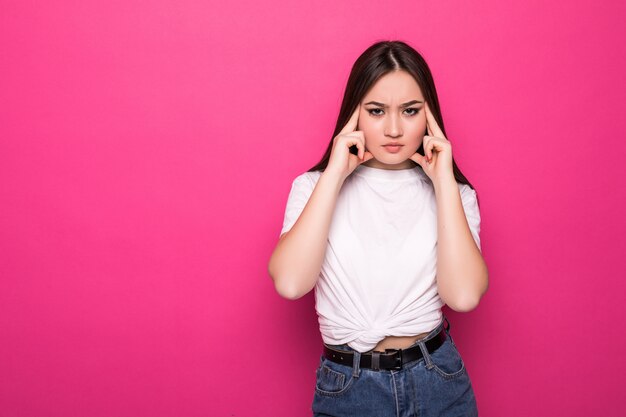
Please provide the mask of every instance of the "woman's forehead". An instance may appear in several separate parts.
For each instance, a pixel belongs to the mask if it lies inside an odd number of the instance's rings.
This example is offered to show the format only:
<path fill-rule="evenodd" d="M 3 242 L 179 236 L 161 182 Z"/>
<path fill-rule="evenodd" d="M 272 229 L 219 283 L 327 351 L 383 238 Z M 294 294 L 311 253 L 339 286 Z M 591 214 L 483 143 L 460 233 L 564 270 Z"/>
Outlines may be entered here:
<path fill-rule="evenodd" d="M 412 76 L 404 71 L 399 72 L 394 72 L 387 74 L 379 79 L 372 87 L 364 97 L 364 103 L 373 101 L 387 105 L 395 105 L 399 106 L 410 101 L 415 100 L 423 102 L 423 96 L 420 87 Z"/>

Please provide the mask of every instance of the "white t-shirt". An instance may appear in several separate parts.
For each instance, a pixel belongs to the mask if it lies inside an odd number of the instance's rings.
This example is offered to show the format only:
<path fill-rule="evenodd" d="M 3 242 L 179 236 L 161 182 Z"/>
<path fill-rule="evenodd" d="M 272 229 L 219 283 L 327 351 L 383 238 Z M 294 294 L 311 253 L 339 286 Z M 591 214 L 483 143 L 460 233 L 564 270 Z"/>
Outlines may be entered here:
<path fill-rule="evenodd" d="M 360 352 L 371 351 L 386 335 L 409 336 L 431 331 L 442 319 L 441 308 L 444 304 L 438 295 L 436 281 L 437 209 L 433 183 L 418 165 L 411 169 L 389 170 L 359 165 L 344 182 L 338 196 L 329 231 L 327 249 L 315 290 L 315 302 L 322 339 L 327 344 L 346 344 Z M 294 179 L 287 203 L 281 234 L 289 230 L 302 212 L 322 172 L 304 172 Z M 457 183 L 466 217 L 473 237 L 479 249 L 480 215 L 475 192 L 469 185 Z"/>

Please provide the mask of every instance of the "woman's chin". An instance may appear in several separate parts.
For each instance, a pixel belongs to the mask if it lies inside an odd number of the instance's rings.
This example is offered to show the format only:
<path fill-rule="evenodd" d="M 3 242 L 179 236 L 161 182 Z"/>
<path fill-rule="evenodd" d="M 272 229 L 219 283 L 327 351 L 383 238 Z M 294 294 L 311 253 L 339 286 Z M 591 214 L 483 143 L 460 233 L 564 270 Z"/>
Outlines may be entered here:
<path fill-rule="evenodd" d="M 417 165 L 413 160 L 406 156 L 398 155 L 394 155 L 390 157 L 389 155 L 373 155 L 372 159 L 365 164 L 368 166 L 381 168 L 388 169 L 396 169 L 411 168 Z"/>

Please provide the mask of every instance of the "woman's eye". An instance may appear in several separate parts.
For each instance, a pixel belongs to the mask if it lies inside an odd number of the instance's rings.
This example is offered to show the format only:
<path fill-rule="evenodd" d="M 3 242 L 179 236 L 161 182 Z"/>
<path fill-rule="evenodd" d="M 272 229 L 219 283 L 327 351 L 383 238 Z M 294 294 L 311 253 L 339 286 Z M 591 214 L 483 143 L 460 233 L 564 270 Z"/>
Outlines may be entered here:
<path fill-rule="evenodd" d="M 420 109 L 416 108 L 409 108 L 405 110 L 409 111 L 413 111 L 415 112 L 410 114 L 412 115 L 414 115 L 418 114 Z"/>
<path fill-rule="evenodd" d="M 372 112 L 381 111 L 381 109 L 368 109 L 367 111 L 372 115 L 377 116 L 381 114 L 379 113 L 374 113 Z"/>

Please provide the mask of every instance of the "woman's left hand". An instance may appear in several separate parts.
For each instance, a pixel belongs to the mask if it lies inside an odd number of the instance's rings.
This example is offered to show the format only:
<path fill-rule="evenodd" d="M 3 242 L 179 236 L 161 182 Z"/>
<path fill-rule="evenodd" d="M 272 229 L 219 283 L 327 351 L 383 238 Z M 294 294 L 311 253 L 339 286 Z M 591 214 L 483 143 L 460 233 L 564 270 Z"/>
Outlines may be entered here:
<path fill-rule="evenodd" d="M 433 183 L 437 182 L 448 177 L 454 178 L 452 159 L 452 150 L 451 143 L 448 141 L 438 125 L 426 102 L 424 108 L 426 113 L 427 131 L 428 134 L 424 136 L 423 140 L 424 156 L 416 152 L 409 158 L 419 164 Z"/>

